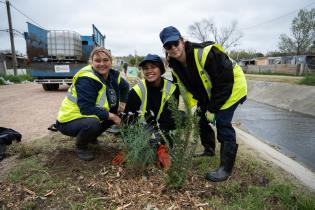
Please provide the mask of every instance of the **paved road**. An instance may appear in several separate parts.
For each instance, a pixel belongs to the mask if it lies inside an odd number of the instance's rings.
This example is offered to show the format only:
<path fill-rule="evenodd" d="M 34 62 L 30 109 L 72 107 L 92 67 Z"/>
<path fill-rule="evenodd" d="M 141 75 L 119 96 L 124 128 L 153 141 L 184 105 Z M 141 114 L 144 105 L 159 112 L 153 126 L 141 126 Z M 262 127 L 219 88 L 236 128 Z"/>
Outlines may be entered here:
<path fill-rule="evenodd" d="M 59 91 L 47 92 L 43 90 L 41 85 L 30 83 L 25 84 L 18 84 L 14 85 L 0 86 L 0 126 L 15 129 L 23 135 L 22 141 L 28 141 L 45 136 L 45 135 L 49 134 L 47 127 L 54 123 L 58 112 L 59 107 L 66 93 L 68 87 L 66 86 L 61 87 Z"/>

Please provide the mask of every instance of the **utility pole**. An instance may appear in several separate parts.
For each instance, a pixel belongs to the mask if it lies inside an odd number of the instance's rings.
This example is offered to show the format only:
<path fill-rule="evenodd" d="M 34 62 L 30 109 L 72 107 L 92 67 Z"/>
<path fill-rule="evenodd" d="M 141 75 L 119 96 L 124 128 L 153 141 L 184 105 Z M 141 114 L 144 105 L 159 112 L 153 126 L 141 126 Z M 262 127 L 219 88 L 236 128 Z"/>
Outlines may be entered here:
<path fill-rule="evenodd" d="M 15 77 L 17 74 L 17 61 L 15 51 L 14 39 L 12 25 L 11 15 L 10 8 L 10 4 L 9 0 L 6 0 L 7 14 L 8 16 L 9 30 L 11 45 L 12 59 L 12 61 L 14 72 Z"/>

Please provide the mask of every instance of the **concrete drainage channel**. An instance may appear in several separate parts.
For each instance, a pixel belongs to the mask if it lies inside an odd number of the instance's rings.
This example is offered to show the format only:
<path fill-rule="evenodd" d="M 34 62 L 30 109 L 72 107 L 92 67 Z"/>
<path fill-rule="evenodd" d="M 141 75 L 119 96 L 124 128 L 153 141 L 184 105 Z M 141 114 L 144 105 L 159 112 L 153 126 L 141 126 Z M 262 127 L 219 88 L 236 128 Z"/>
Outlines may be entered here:
<path fill-rule="evenodd" d="M 248 98 L 251 100 L 283 109 L 300 113 L 310 116 L 311 122 L 315 117 L 315 87 L 307 86 L 303 86 L 283 83 L 255 81 L 249 80 L 248 83 Z M 312 171 L 296 161 L 286 156 L 254 136 L 256 131 L 251 131 L 252 135 L 247 133 L 240 129 L 236 129 L 238 135 L 243 142 L 260 152 L 266 159 L 271 161 L 293 175 L 306 186 L 315 192 L 315 175 Z M 308 140 L 312 140 L 312 133 L 314 129 L 311 128 Z M 253 118 L 254 122 L 253 123 L 265 120 L 265 119 Z M 311 156 L 308 166 L 313 165 Z M 292 124 L 288 118 L 286 124 Z M 281 136 L 280 134 L 277 139 L 281 141 Z M 278 134 L 278 131 L 274 131 Z"/>
<path fill-rule="evenodd" d="M 256 150 L 264 156 L 267 160 L 271 161 L 282 168 L 283 169 L 294 176 L 304 185 L 309 188 L 313 191 L 315 191 L 315 174 L 310 170 L 299 163 L 295 161 L 281 153 L 262 141 L 251 135 L 237 128 L 235 128 L 236 131 L 239 139 L 252 148 Z"/>

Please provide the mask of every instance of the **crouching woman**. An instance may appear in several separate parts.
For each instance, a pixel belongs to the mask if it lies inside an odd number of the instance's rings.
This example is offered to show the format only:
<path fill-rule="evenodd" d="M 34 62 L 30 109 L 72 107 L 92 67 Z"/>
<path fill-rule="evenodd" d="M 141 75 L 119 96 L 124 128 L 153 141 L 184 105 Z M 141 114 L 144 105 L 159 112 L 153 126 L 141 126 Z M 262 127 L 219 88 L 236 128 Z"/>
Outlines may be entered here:
<path fill-rule="evenodd" d="M 148 54 L 138 66 L 142 69 L 145 80 L 142 80 L 129 91 L 128 100 L 126 106 L 125 113 L 128 118 L 128 122 L 139 120 L 146 121 L 151 132 L 155 134 L 155 138 L 148 140 L 152 148 L 157 151 L 157 155 L 158 165 L 162 166 L 167 170 L 170 166 L 170 159 L 164 139 L 161 134 L 169 140 L 168 135 L 169 131 L 175 129 L 175 123 L 171 113 L 170 102 L 171 97 L 173 97 L 176 104 L 174 105 L 178 105 L 179 93 L 177 86 L 170 81 L 160 76 L 165 73 L 165 69 L 163 61 L 158 55 Z M 116 158 L 112 163 L 120 164 L 123 158 Z"/>
<path fill-rule="evenodd" d="M 76 152 L 79 158 L 86 161 L 91 160 L 95 157 L 88 148 L 88 144 L 97 144 L 97 137 L 113 124 L 120 126 L 121 120 L 117 113 L 124 111 L 124 106 L 127 100 L 129 85 L 127 81 L 120 77 L 120 73 L 112 69 L 112 57 L 109 51 L 102 47 L 96 47 L 91 53 L 89 61 L 91 63 L 77 72 L 72 80 L 72 84 L 69 89 L 66 96 L 63 101 L 59 110 L 56 126 L 61 133 L 68 136 L 76 137 Z"/>

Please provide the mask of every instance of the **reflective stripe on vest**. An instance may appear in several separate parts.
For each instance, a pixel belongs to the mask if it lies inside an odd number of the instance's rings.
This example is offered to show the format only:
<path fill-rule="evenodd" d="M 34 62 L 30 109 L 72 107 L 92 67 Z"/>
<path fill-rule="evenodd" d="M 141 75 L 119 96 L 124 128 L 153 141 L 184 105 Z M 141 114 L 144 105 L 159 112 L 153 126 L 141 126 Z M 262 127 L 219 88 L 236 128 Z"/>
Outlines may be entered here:
<path fill-rule="evenodd" d="M 140 115 L 144 117 L 146 111 L 147 101 L 147 89 L 145 84 L 145 80 L 140 81 L 137 85 L 139 86 L 141 93 L 141 95 L 138 94 L 139 98 L 140 96 L 141 102 L 140 111 L 141 111 Z"/>
<path fill-rule="evenodd" d="M 194 49 L 194 53 L 195 61 L 198 71 L 198 72 L 203 84 L 206 91 L 209 99 L 211 98 L 211 91 L 212 85 L 210 77 L 207 72 L 207 71 L 204 70 L 204 68 L 207 56 L 210 51 L 212 47 L 212 45 L 210 45 L 204 48 L 198 48 Z"/>
<path fill-rule="evenodd" d="M 234 82 L 233 85 L 232 93 L 231 95 L 225 103 L 220 109 L 226 109 L 233 105 L 234 104 L 239 100 L 245 96 L 247 95 L 247 86 L 245 77 L 243 72 L 241 68 L 233 59 L 229 58 L 232 63 L 233 69 Z M 209 100 L 211 99 L 211 90 L 212 86 L 211 79 L 207 72 L 206 72 L 204 68 L 206 61 L 208 55 L 212 47 L 213 46 L 214 46 L 219 50 L 224 53 L 224 50 L 220 45 L 216 44 L 212 44 L 214 45 L 210 45 L 203 48 L 198 48 L 194 49 L 194 53 L 195 61 L 198 71 L 200 77 L 203 83 L 203 85 L 207 93 Z"/>
<path fill-rule="evenodd" d="M 102 108 L 104 104 L 108 104 L 106 93 L 106 91 L 105 91 L 101 94 L 99 102 L 96 105 L 97 107 Z M 75 97 L 71 94 L 72 92 L 72 90 L 73 86 L 71 85 L 67 93 L 66 97 L 71 101 L 76 104 L 77 104 L 77 98 Z"/>
<path fill-rule="evenodd" d="M 145 80 L 142 80 L 135 86 L 132 88 L 135 90 L 141 101 L 140 112 L 140 119 L 143 120 L 145 116 L 147 104 L 147 89 L 146 85 Z M 162 90 L 162 94 L 161 103 L 156 119 L 158 121 L 163 110 L 165 103 L 169 100 L 171 96 L 174 92 L 176 88 L 176 86 L 171 82 L 165 79 L 162 80 L 164 80 L 164 84 Z"/>

